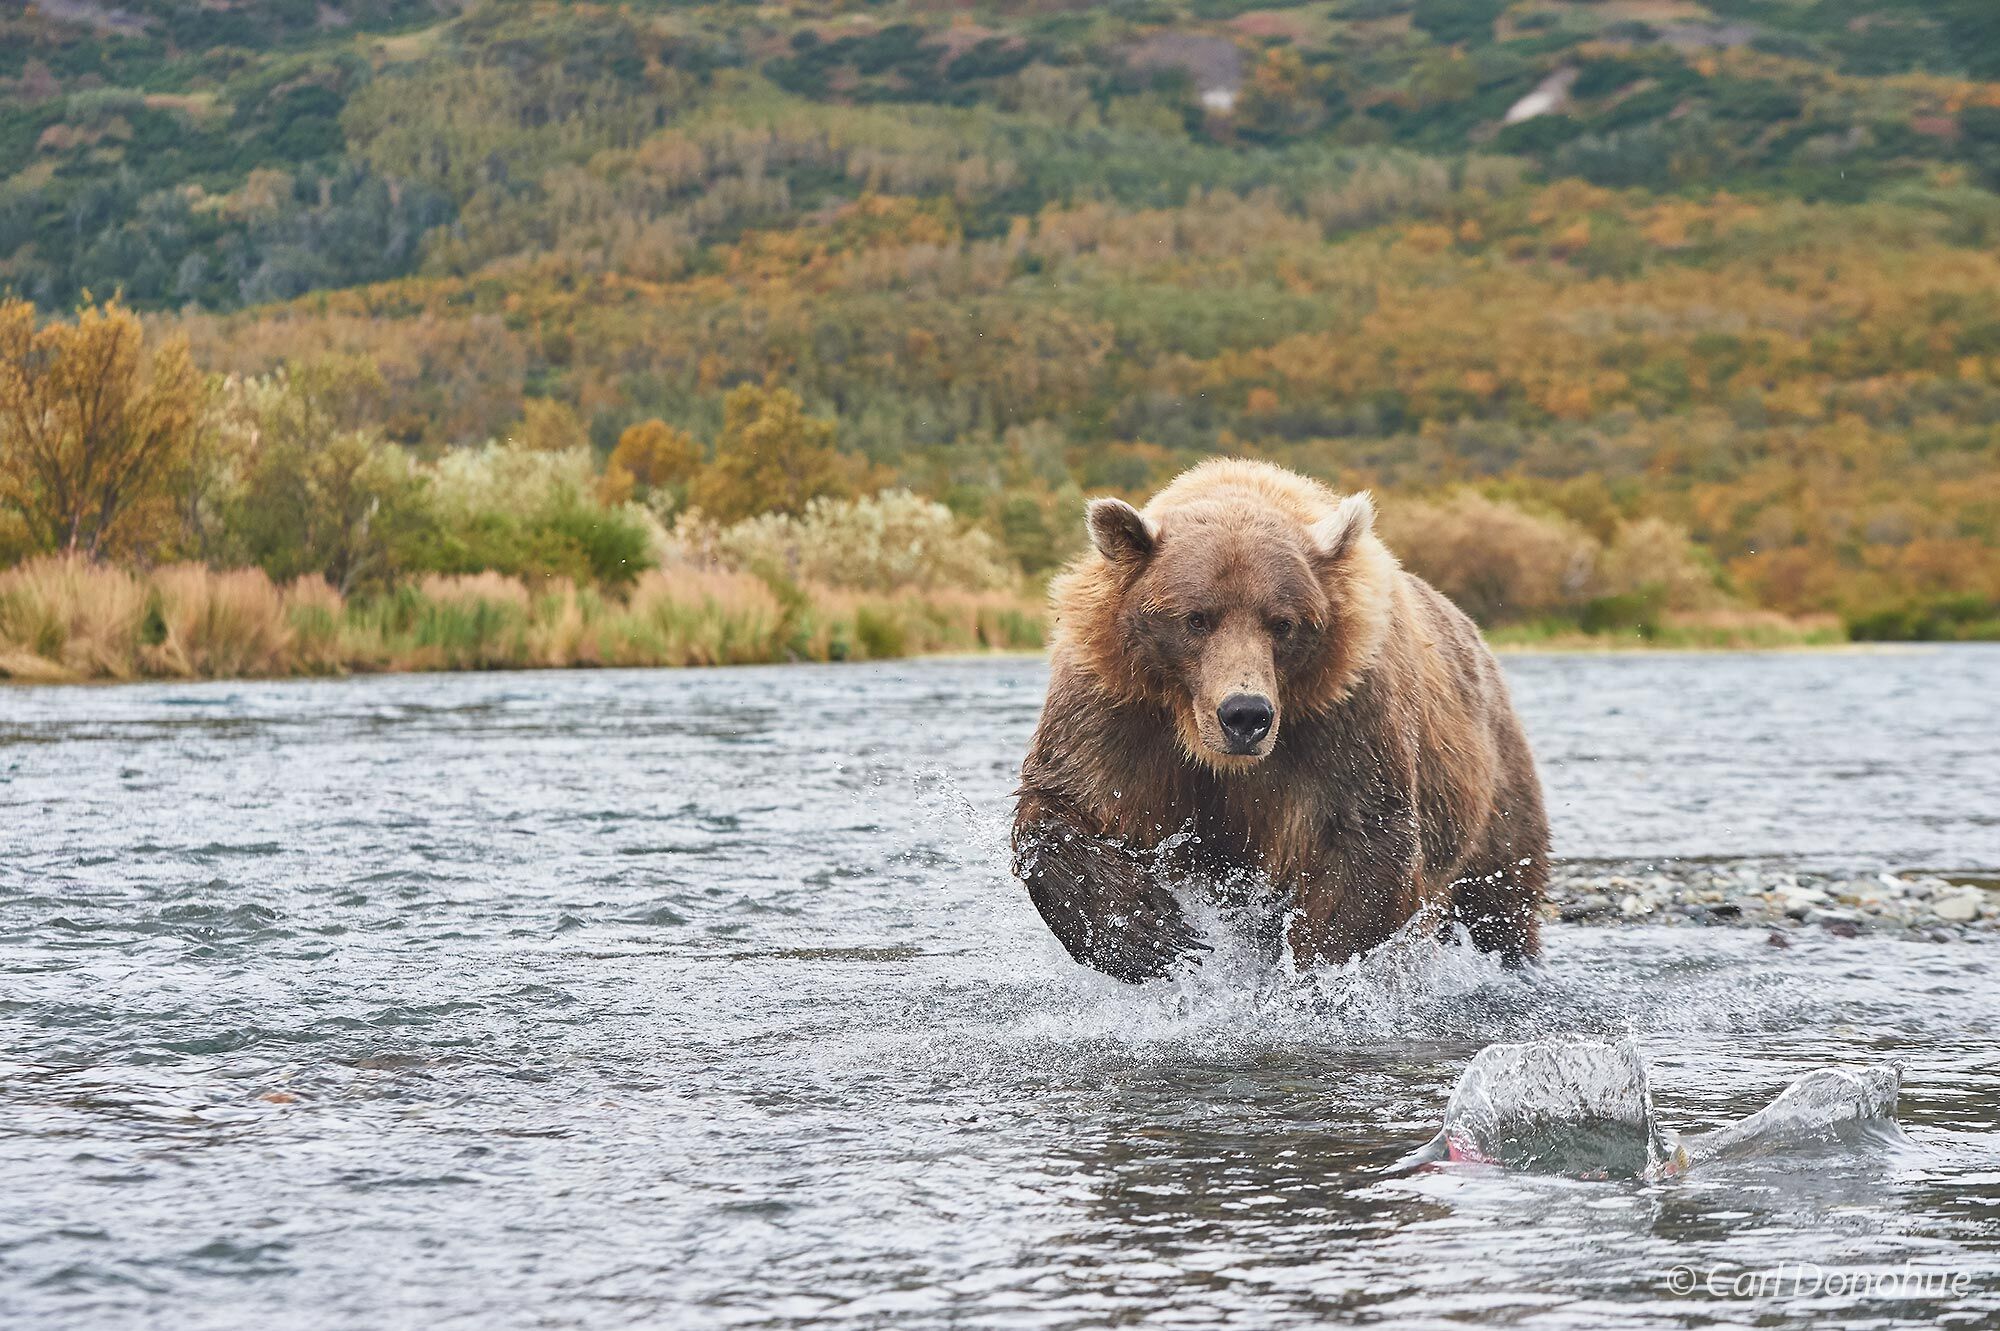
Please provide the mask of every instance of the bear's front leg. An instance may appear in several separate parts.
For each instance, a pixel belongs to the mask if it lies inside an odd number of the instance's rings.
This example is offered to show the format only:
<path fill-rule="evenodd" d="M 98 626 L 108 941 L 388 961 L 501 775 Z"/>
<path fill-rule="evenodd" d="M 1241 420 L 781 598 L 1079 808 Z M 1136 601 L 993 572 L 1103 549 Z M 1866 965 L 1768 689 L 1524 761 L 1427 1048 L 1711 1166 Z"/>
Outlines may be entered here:
<path fill-rule="evenodd" d="M 1208 950 L 1169 891 L 1153 877 L 1135 855 L 1117 842 L 1092 834 L 1067 804 L 1023 791 L 1013 830 L 1014 867 L 1046 924 L 1076 961 L 1129 984 L 1164 977 L 1176 963 Z"/>
<path fill-rule="evenodd" d="M 1385 791 L 1329 820 L 1323 830 L 1318 873 L 1300 888 L 1287 934 L 1294 961 L 1301 967 L 1345 962 L 1382 944 L 1424 911 L 1418 835 L 1413 803 L 1400 792 Z"/>

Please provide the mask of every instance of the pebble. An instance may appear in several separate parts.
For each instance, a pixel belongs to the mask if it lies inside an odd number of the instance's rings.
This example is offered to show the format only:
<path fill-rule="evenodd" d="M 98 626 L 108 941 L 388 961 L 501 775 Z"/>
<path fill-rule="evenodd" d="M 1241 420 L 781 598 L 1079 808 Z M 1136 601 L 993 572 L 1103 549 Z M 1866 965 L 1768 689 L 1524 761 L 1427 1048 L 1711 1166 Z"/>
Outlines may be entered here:
<path fill-rule="evenodd" d="M 1982 895 L 1977 889 L 1965 889 L 1956 894 L 1934 900 L 1931 907 L 1932 911 L 1939 919 L 1956 923 L 1972 922 L 1981 915 Z"/>
<path fill-rule="evenodd" d="M 1556 917 L 1568 922 L 1577 922 L 1606 916 L 1614 911 L 1609 897 L 1596 893 L 1589 893 L 1565 904 L 1557 904 Z"/>
<path fill-rule="evenodd" d="M 1608 869 L 1601 864 L 1554 867 L 1544 917 L 1572 924 L 1743 927 L 1782 931 L 1809 924 L 1839 938 L 1871 934 L 1940 941 L 2000 939 L 2000 892 L 1920 873 L 1821 874 L 1748 865 L 1665 864 Z"/>

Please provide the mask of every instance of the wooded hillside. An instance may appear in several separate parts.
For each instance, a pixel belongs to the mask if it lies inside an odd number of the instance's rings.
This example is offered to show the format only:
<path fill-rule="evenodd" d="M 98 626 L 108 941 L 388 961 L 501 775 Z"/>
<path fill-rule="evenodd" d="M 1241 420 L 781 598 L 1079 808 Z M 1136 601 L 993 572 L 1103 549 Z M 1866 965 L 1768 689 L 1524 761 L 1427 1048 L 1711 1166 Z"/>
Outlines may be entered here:
<path fill-rule="evenodd" d="M 1269 456 L 1346 486 L 1377 485 L 1413 535 L 1475 497 L 1524 518 L 1543 544 L 1587 541 L 1598 572 L 1550 607 L 1507 593 L 1489 618 L 1582 613 L 1608 598 L 1703 600 L 1839 615 L 1864 637 L 2000 634 L 2000 9 L 1984 0 L 1348 0 L 1293 6 L 1230 3 L 742 5 L 62 2 L 0 20 L 0 280 L 52 317 L 115 291 L 210 371 L 255 378 L 287 365 L 370 364 L 369 430 L 428 468 L 450 450 L 508 436 L 609 456 L 632 427 L 658 420 L 706 459 L 728 434 L 723 403 L 742 384 L 795 392 L 844 456 L 847 492 L 899 485 L 944 502 L 1031 575 L 1071 549 L 1083 491 L 1142 493 L 1217 450 Z M 1655 582 L 1604 572 L 1641 529 L 1693 538 Z M 1707 587 L 1676 593 L 1691 558 Z M 155 532 L 152 559 L 186 551 Z"/>

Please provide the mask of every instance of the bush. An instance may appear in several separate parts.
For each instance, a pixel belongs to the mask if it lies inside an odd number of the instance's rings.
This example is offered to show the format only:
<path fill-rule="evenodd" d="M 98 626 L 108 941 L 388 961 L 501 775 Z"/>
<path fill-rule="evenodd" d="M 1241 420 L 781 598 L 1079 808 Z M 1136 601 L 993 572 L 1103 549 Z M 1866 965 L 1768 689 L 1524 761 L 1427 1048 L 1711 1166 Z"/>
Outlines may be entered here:
<path fill-rule="evenodd" d="M 799 517 L 771 513 L 743 521 L 715 533 L 713 545 L 723 563 L 738 570 L 780 569 L 794 579 L 825 586 L 882 592 L 907 588 L 983 590 L 1003 586 L 1011 576 L 996 542 L 982 529 L 965 527 L 945 506 L 904 491 L 891 491 L 858 500 L 813 499 Z"/>
<path fill-rule="evenodd" d="M 898 657 L 904 654 L 907 637 L 902 626 L 878 607 L 863 605 L 855 610 L 854 629 L 857 643 L 869 658 L 884 659 Z"/>
<path fill-rule="evenodd" d="M 420 558 L 420 567 L 439 573 L 475 573 L 488 570 L 517 576 L 562 577 L 624 587 L 655 562 L 652 550 L 658 528 L 642 510 L 633 506 L 601 504 L 591 454 L 581 447 L 555 452 L 535 451 L 513 444 L 495 444 L 448 453 L 432 470 L 431 492 L 436 529 L 428 550 Z"/>
<path fill-rule="evenodd" d="M 1578 625 L 1584 632 L 1594 634 L 1621 632 L 1630 632 L 1648 640 L 1656 638 L 1660 632 L 1663 593 L 1655 586 L 1637 591 L 1597 597 L 1585 604 L 1578 618 Z"/>
<path fill-rule="evenodd" d="M 1593 496 L 1588 487 L 1560 486 L 1555 497 L 1569 512 L 1539 512 L 1466 490 L 1436 501 L 1399 501 L 1384 505 L 1382 531 L 1408 567 L 1438 588 L 1483 626 L 1546 620 L 1576 625 L 1589 633 L 1634 631 L 1652 638 L 1667 613 L 1716 609 L 1728 604 L 1715 571 L 1682 529 L 1652 516 L 1622 522 L 1606 496 Z"/>
<path fill-rule="evenodd" d="M 1005 499 L 999 512 L 999 524 L 1007 556 L 1027 574 L 1036 575 L 1052 569 L 1062 562 L 1062 555 L 1041 503 L 1031 494 L 1014 494 Z"/>
<path fill-rule="evenodd" d="M 1440 502 L 1411 501 L 1384 506 L 1384 535 L 1409 568 L 1435 586 L 1482 626 L 1520 621 L 1579 611 L 1594 582 L 1598 544 L 1577 525 L 1565 518 L 1537 515 L 1465 490 Z"/>
<path fill-rule="evenodd" d="M 1598 560 L 1598 582 L 1604 592 L 1614 597 L 1638 598 L 1652 602 L 1658 610 L 1690 611 L 1717 608 L 1725 601 L 1714 566 L 1701 553 L 1684 530 L 1658 518 L 1648 517 L 1620 523 Z"/>
<path fill-rule="evenodd" d="M 2000 605 L 1982 595 L 1962 594 L 1915 601 L 1854 614 L 1847 621 L 1848 634 L 1857 641 L 2000 641 Z"/>
<path fill-rule="evenodd" d="M 657 514 L 667 514 L 684 504 L 688 486 L 704 459 L 703 445 L 691 435 L 654 418 L 634 425 L 623 431 L 606 463 L 599 493 L 608 504 L 637 500 L 645 503 Z"/>
<path fill-rule="evenodd" d="M 515 435 L 519 444 L 530 451 L 560 453 L 589 447 L 588 432 L 573 408 L 560 400 L 544 398 L 527 398 L 523 405 L 523 418 Z"/>

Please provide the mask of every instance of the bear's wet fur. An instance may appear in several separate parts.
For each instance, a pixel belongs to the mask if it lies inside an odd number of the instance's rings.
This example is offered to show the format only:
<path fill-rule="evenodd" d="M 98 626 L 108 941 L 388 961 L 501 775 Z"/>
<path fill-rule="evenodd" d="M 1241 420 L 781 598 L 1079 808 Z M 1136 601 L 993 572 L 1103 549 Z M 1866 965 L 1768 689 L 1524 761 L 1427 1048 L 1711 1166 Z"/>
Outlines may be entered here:
<path fill-rule="evenodd" d="M 1268 463 L 1216 459 L 1185 472 L 1139 511 L 1115 499 L 1090 504 L 1091 549 L 1053 583 L 1052 681 L 1022 774 L 1013 833 L 1015 868 L 1049 927 L 1076 960 L 1133 984 L 1163 975 L 1203 946 L 1166 883 L 1266 883 L 1282 909 L 1292 958 L 1301 966 L 1347 960 L 1386 940 L 1419 917 L 1443 930 L 1462 923 L 1477 946 L 1515 961 L 1538 954 L 1538 909 L 1546 884 L 1548 833 L 1538 776 L 1497 663 L 1471 621 L 1429 585 L 1401 568 L 1373 530 L 1374 505 L 1366 493 L 1342 498 L 1315 482 Z"/>

